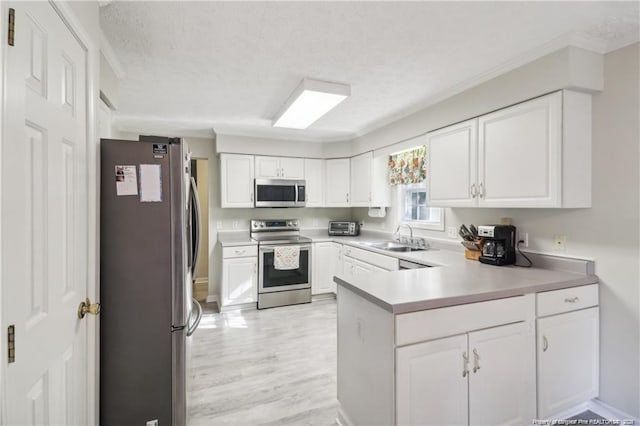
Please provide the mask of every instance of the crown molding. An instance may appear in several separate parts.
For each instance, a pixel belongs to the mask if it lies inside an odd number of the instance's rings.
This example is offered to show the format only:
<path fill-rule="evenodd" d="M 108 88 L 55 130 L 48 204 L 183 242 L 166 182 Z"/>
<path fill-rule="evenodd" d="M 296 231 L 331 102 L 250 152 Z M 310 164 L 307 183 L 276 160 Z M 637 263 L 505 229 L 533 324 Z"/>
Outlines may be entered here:
<path fill-rule="evenodd" d="M 359 138 L 378 129 L 409 116 L 422 110 L 504 74 L 566 47 L 576 47 L 604 55 L 608 50 L 608 45 L 606 41 L 583 33 L 568 33 L 530 50 L 516 57 L 488 70 L 434 94 L 423 101 L 405 110 L 381 120 L 373 125 L 363 128 L 356 133 L 356 138 Z"/>
<path fill-rule="evenodd" d="M 102 30 L 100 30 L 100 50 L 103 55 L 113 70 L 116 75 L 118 79 L 123 79 L 126 74 L 124 69 L 121 63 L 111 45 Z"/>

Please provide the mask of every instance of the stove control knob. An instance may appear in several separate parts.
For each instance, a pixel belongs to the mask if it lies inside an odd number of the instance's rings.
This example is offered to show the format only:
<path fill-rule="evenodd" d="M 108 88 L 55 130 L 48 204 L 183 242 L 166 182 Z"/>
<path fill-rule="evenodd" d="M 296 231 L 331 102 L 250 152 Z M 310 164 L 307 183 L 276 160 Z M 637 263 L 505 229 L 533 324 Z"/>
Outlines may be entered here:
<path fill-rule="evenodd" d="M 260 222 L 259 226 L 262 228 L 266 227 L 265 226 L 265 223 L 264 222 Z"/>
<path fill-rule="evenodd" d="M 287 225 L 287 227 L 291 227 L 293 226 L 293 222 L 291 221 L 287 221 L 286 227 Z"/>

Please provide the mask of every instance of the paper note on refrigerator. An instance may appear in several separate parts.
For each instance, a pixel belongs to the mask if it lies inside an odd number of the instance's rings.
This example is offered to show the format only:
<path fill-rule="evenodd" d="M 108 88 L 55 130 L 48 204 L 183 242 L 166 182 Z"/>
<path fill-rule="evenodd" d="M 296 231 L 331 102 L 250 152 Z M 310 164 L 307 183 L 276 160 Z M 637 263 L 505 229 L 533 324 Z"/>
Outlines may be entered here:
<path fill-rule="evenodd" d="M 162 191 L 161 170 L 161 166 L 158 164 L 140 164 L 140 202 L 158 202 L 162 201 Z"/>
<path fill-rule="evenodd" d="M 116 196 L 136 195 L 138 194 L 137 175 L 135 165 L 115 165 Z"/>

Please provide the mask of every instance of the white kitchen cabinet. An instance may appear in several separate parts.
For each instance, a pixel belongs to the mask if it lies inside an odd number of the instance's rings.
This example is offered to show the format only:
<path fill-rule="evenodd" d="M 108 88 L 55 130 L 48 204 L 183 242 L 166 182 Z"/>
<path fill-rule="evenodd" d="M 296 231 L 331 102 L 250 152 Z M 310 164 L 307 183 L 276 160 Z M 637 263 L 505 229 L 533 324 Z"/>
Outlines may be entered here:
<path fill-rule="evenodd" d="M 512 324 L 469 333 L 469 425 L 527 425 L 535 418 L 536 408 L 535 340 L 532 321 Z"/>
<path fill-rule="evenodd" d="M 477 205 L 477 200 L 473 195 L 476 191 L 477 167 L 477 120 L 473 119 L 427 134 L 427 169 L 429 176 L 427 180 L 429 201 L 429 206 L 466 207 L 472 207 Z"/>
<path fill-rule="evenodd" d="M 338 275 L 342 272 L 341 245 L 333 242 L 321 242 L 313 244 L 313 267 L 312 294 L 336 293 L 336 285 L 334 281 L 334 276 Z"/>
<path fill-rule="evenodd" d="M 304 158 L 280 157 L 256 156 L 255 159 L 255 174 L 256 178 L 279 178 L 304 179 Z"/>
<path fill-rule="evenodd" d="M 521 322 L 398 348 L 396 388 L 397 396 L 397 425 L 417 424 L 426 425 L 527 425 L 535 416 L 535 354 L 532 322 Z"/>
<path fill-rule="evenodd" d="M 254 155 L 226 154 L 220 154 L 221 174 L 220 182 L 221 192 L 221 208 L 254 208 Z"/>
<path fill-rule="evenodd" d="M 350 161 L 350 189 L 351 207 L 386 207 L 390 205 L 390 187 L 387 180 L 388 172 L 387 168 L 388 164 L 388 156 L 376 158 L 374 158 L 373 152 L 368 152 L 352 157 Z"/>
<path fill-rule="evenodd" d="M 341 158 L 339 159 L 330 159 L 325 161 L 325 207 L 350 207 L 350 158 Z"/>
<path fill-rule="evenodd" d="M 304 169 L 306 185 L 306 207 L 324 207 L 324 160 L 318 159 L 304 159 Z"/>
<path fill-rule="evenodd" d="M 257 302 L 257 292 L 258 276 L 257 272 L 258 264 L 258 259 L 255 253 L 255 246 L 248 246 L 246 247 L 234 247 L 240 254 L 223 259 L 223 268 L 221 292 L 221 307 L 224 308 L 230 306 Z M 245 252 L 251 256 L 241 257 L 234 256 L 244 256 Z"/>
<path fill-rule="evenodd" d="M 430 205 L 444 207 L 532 207 L 536 208 L 555 207 L 574 208 L 591 206 L 591 95 L 564 90 L 514 105 L 456 125 L 450 126 L 428 134 L 428 195 Z"/>
<path fill-rule="evenodd" d="M 350 181 L 351 207 L 366 207 L 370 205 L 372 194 L 372 187 L 371 183 L 372 173 L 372 166 L 373 154 L 372 151 L 352 157 L 350 160 Z"/>
<path fill-rule="evenodd" d="M 591 308 L 537 319 L 538 375 L 538 418 L 552 418 L 556 414 L 598 396 L 599 380 L 599 317 L 598 307 Z"/>
<path fill-rule="evenodd" d="M 460 335 L 399 348 L 396 351 L 397 374 L 396 384 L 397 425 L 443 425 L 460 426 L 468 424 L 468 364 L 465 360 L 467 353 L 467 335 Z"/>

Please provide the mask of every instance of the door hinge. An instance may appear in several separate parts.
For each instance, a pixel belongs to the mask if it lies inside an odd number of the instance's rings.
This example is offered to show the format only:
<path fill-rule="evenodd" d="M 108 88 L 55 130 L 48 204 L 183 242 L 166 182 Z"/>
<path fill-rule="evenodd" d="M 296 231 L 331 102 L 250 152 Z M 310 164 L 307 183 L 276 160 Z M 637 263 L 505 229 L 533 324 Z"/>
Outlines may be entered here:
<path fill-rule="evenodd" d="M 10 46 L 14 46 L 15 24 L 15 9 L 11 8 L 9 8 L 8 27 L 8 43 Z"/>
<path fill-rule="evenodd" d="M 8 328 L 8 363 L 14 363 L 15 361 L 15 326 L 11 324 Z"/>

